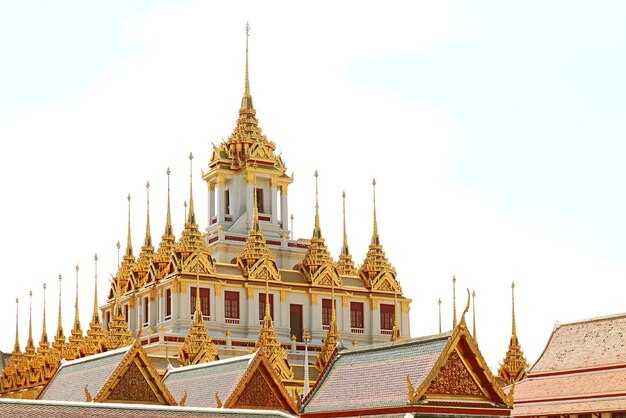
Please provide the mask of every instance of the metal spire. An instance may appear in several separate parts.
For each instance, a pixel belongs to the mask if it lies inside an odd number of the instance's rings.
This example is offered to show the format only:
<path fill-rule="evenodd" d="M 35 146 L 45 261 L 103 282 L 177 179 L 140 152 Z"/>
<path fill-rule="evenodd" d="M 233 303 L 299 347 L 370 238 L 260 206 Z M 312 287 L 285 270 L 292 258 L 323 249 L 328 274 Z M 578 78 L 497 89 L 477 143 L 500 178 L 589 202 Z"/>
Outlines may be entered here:
<path fill-rule="evenodd" d="M 43 283 L 43 316 L 42 333 L 40 341 L 40 346 L 44 345 L 45 347 L 49 347 L 49 343 L 47 334 L 46 313 L 46 287 L 47 289 L 46 283 Z"/>
<path fill-rule="evenodd" d="M 32 336 L 32 290 L 30 290 L 29 293 L 29 331 L 27 343 L 25 350 L 28 352 L 34 352 L 35 348 L 34 349 L 34 344 Z"/>
<path fill-rule="evenodd" d="M 441 335 L 442 331 L 442 327 L 441 314 L 441 306 L 442 302 L 440 298 L 438 299 L 439 315 L 439 332 Z"/>
<path fill-rule="evenodd" d="M 456 328 L 457 324 L 457 320 L 456 303 L 456 292 L 455 294 L 456 282 L 457 280 L 455 276 L 453 276 L 453 281 L 452 279 L 453 285 L 453 329 Z"/>
<path fill-rule="evenodd" d="M 80 322 L 79 317 L 78 293 L 78 286 L 79 282 L 78 280 L 79 276 L 78 271 L 79 273 L 79 266 L 77 263 L 75 267 L 76 275 L 75 296 L 75 317 L 74 321 L 73 330 L 75 332 L 81 332 Z"/>
<path fill-rule="evenodd" d="M 119 239 L 116 244 L 117 252 L 117 265 L 119 269 L 120 263 L 120 249 L 121 247 Z"/>
<path fill-rule="evenodd" d="M 190 151 L 189 157 L 190 163 L 190 191 L 189 210 L 187 218 L 187 223 L 190 225 L 196 225 L 195 216 L 193 197 L 193 178 L 192 174 L 193 170 L 192 165 L 193 155 Z"/>
<path fill-rule="evenodd" d="M 314 174 L 315 178 L 315 182 L 316 188 L 315 194 L 316 192 L 315 199 L 315 222 L 314 226 L 313 237 L 316 238 L 320 239 L 322 238 L 319 218 L 319 214 L 318 193 L 318 177 L 319 175 L 317 170 L 316 169 Z"/>
<path fill-rule="evenodd" d="M 515 301 L 514 296 L 515 282 L 513 281 L 511 286 L 512 290 L 512 336 L 516 336 L 516 329 L 515 310 Z"/>
<path fill-rule="evenodd" d="M 247 22 L 245 27 L 246 35 L 246 52 L 245 75 L 245 80 L 244 95 L 242 99 L 241 105 L 241 109 L 252 109 L 254 108 L 251 95 L 250 93 L 249 74 L 248 46 L 249 36 L 251 29 L 249 23 Z"/>
<path fill-rule="evenodd" d="M 349 255 L 349 249 L 347 241 L 346 221 L 345 210 L 345 203 L 346 195 L 345 191 L 342 192 L 343 206 L 343 244 L 341 252 L 342 255 Z"/>
<path fill-rule="evenodd" d="M 152 243 L 150 229 L 150 227 L 149 202 L 150 204 L 149 195 L 150 184 L 149 181 L 146 183 L 147 197 L 147 214 L 146 231 L 144 243 L 145 248 L 146 247 L 152 247 Z"/>
<path fill-rule="evenodd" d="M 171 172 L 169 168 L 169 166 L 166 171 L 167 177 L 167 206 L 166 223 L 164 235 L 167 236 L 173 236 L 173 230 L 171 222 L 170 199 L 170 176 Z"/>
<path fill-rule="evenodd" d="M 380 241 L 378 233 L 377 221 L 376 212 L 376 181 L 374 177 L 372 182 L 373 188 L 373 233 L 371 243 L 373 245 L 379 245 Z"/>
<path fill-rule="evenodd" d="M 62 307 L 61 303 L 62 299 L 62 295 L 61 291 L 62 289 L 61 285 L 62 281 L 62 275 L 60 274 L 58 275 L 59 285 L 59 294 L 58 315 L 58 323 L 55 340 L 56 339 L 63 340 L 65 339 L 63 332 L 62 323 Z"/>
<path fill-rule="evenodd" d="M 128 223 L 127 242 L 127 246 L 125 255 L 131 257 L 133 256 L 132 246 L 131 233 L 131 224 L 130 207 L 131 197 L 129 193 L 127 197 L 128 203 Z"/>
<path fill-rule="evenodd" d="M 94 301 L 92 317 L 92 322 L 91 320 L 92 325 L 95 324 L 99 324 L 100 322 L 99 312 L 98 308 L 97 291 L 97 267 L 98 259 L 97 252 L 94 256 L 95 269 L 94 284 Z"/>
<path fill-rule="evenodd" d="M 18 326 L 19 318 L 19 298 L 16 298 L 16 326 L 15 331 L 16 329 L 15 336 L 15 342 L 13 352 L 13 354 L 17 354 L 21 353 L 21 351 L 19 341 L 19 324 Z"/>

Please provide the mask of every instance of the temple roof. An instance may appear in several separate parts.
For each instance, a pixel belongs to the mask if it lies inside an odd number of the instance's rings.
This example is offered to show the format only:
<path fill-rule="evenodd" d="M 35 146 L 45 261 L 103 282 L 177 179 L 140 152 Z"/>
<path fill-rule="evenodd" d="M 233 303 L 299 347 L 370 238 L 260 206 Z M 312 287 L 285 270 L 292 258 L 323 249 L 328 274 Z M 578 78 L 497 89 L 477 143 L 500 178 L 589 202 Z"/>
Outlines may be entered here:
<path fill-rule="evenodd" d="M 192 408 L 188 407 L 128 404 L 104 404 L 81 402 L 38 401 L 30 400 L 0 399 L 0 418 L 12 418 L 16 417 L 35 418 L 65 418 L 71 416 L 97 416 L 101 418 L 113 418 L 128 417 L 131 413 L 133 417 L 153 417 L 174 418 L 195 417 L 218 418 L 226 418 L 231 417 L 235 418 L 256 417 L 260 418 L 279 417 L 291 418 L 296 416 L 279 411 L 244 409 Z"/>
<path fill-rule="evenodd" d="M 544 350 L 537 361 L 528 372 L 529 376 L 541 373 L 548 373 L 558 371 L 591 368 L 621 364 L 626 366 L 626 346 L 623 339 L 626 334 L 626 314 L 615 315 L 589 319 L 567 323 L 556 324 L 554 329 Z"/>
<path fill-rule="evenodd" d="M 406 340 L 401 342 L 380 344 L 353 349 L 341 350 L 314 388 L 302 411 L 306 413 L 325 411 L 356 410 L 407 405 L 408 400 L 406 378 L 408 374 L 412 382 L 418 384 L 424 380 L 435 364 L 453 332 L 443 334 Z"/>

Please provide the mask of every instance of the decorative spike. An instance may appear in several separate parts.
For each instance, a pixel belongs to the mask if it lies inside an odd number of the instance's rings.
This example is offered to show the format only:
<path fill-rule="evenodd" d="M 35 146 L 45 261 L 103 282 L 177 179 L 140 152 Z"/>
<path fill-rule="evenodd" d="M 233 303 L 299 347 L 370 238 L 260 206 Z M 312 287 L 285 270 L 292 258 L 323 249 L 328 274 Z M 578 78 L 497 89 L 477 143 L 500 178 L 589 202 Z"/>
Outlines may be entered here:
<path fill-rule="evenodd" d="M 457 320 L 456 303 L 456 290 L 455 292 L 456 286 L 456 282 L 457 280 L 455 276 L 453 276 L 453 281 L 452 279 L 453 285 L 453 329 L 456 328 L 457 324 Z"/>
<path fill-rule="evenodd" d="M 29 331 L 27 343 L 25 350 L 27 353 L 31 354 L 35 352 L 34 341 L 33 342 L 32 331 L 32 290 L 30 290 L 29 293 Z"/>
<path fill-rule="evenodd" d="M 315 178 L 315 221 L 313 234 L 314 238 L 322 239 L 320 224 L 319 215 L 318 192 L 318 177 L 319 175 L 317 170 L 316 169 L 314 174 Z"/>
<path fill-rule="evenodd" d="M 92 327 L 92 329 L 94 324 L 100 324 L 100 320 L 98 307 L 97 290 L 97 267 L 98 259 L 97 252 L 94 256 L 95 269 L 94 282 L 94 303 L 93 308 L 92 319 L 91 323 Z"/>
<path fill-rule="evenodd" d="M 126 251 L 125 255 L 128 257 L 132 257 L 133 255 L 132 247 L 131 232 L 131 217 L 130 208 L 131 196 L 129 193 L 127 197 L 128 203 L 128 223 L 127 240 L 127 244 Z"/>
<path fill-rule="evenodd" d="M 43 285 L 43 316 L 42 329 L 42 333 L 40 341 L 40 347 L 48 348 L 49 346 L 49 342 L 47 334 L 46 313 L 46 291 L 47 287 L 45 282 Z"/>
<path fill-rule="evenodd" d="M 477 342 L 476 331 L 476 324 L 475 305 L 475 299 L 476 293 L 474 289 L 472 292 L 472 306 L 473 326 L 473 331 L 472 335 L 475 341 L 476 340 Z"/>
<path fill-rule="evenodd" d="M 184 208 L 184 222 L 187 223 L 187 209 L 188 205 L 186 200 L 185 199 L 183 204 Z"/>
<path fill-rule="evenodd" d="M 13 355 L 17 355 L 21 354 L 21 351 L 19 341 L 19 298 L 16 298 L 16 313 L 15 342 L 13 351 Z"/>
<path fill-rule="evenodd" d="M 116 244 L 117 252 L 117 263 L 119 269 L 120 263 L 120 251 L 121 245 L 119 239 Z"/>
<path fill-rule="evenodd" d="M 343 208 L 343 242 L 341 254 L 344 255 L 348 255 L 349 253 L 348 245 L 347 240 L 346 221 L 345 210 L 345 203 L 346 195 L 345 191 L 342 192 Z"/>
<path fill-rule="evenodd" d="M 515 300 L 514 296 L 515 282 L 513 281 L 511 286 L 512 292 L 512 336 L 518 337 L 517 336 L 516 329 L 515 310 Z"/>
<path fill-rule="evenodd" d="M 167 206 L 166 223 L 164 235 L 167 236 L 173 236 L 173 230 L 171 222 L 170 199 L 170 176 L 171 172 L 169 166 L 166 171 L 167 177 Z"/>
<path fill-rule="evenodd" d="M 61 294 L 62 289 L 61 285 L 62 281 L 62 275 L 60 274 L 58 275 L 59 285 L 59 289 L 58 320 L 58 324 L 56 333 L 55 340 L 63 340 L 65 339 L 63 331 L 62 322 L 62 304 L 61 306 L 62 298 L 62 292 Z"/>
<path fill-rule="evenodd" d="M 343 208 L 343 243 L 337 265 L 337 271 L 342 275 L 357 276 L 358 274 L 351 256 L 349 250 L 347 238 L 346 223 L 346 192 L 342 192 Z"/>
<path fill-rule="evenodd" d="M 79 273 L 79 266 L 77 263 L 75 267 L 76 274 L 75 297 L 75 315 L 73 329 L 73 333 L 80 332 L 82 333 L 80 324 L 79 315 L 78 294 L 79 276 L 78 271 Z"/>
<path fill-rule="evenodd" d="M 193 170 L 192 162 L 193 158 L 193 154 L 190 152 L 189 156 L 190 164 L 190 191 L 189 206 L 189 210 L 187 218 L 187 223 L 190 225 L 196 225 L 194 206 L 193 197 L 193 174 L 192 176 Z"/>
<path fill-rule="evenodd" d="M 147 196 L 147 213 L 146 232 L 145 236 L 144 245 L 146 247 L 152 247 L 152 243 L 150 229 L 150 212 L 149 208 L 150 202 L 149 193 L 150 185 L 149 180 L 146 184 Z"/>
<path fill-rule="evenodd" d="M 509 346 L 505 357 L 498 371 L 498 375 L 502 378 L 506 385 L 510 385 L 520 381 L 526 377 L 526 371 L 528 367 L 528 363 L 523 354 L 516 331 L 514 296 L 515 283 L 513 281 L 511 286 L 512 292 L 512 328 Z"/>
<path fill-rule="evenodd" d="M 253 110 L 254 108 L 250 91 L 249 77 L 249 73 L 248 47 L 249 36 L 251 28 L 247 21 L 245 28 L 246 34 L 246 53 L 245 74 L 245 78 L 244 95 L 242 99 L 240 112 L 244 110 Z"/>
<path fill-rule="evenodd" d="M 440 298 L 438 299 L 439 315 L 439 332 L 441 335 L 442 331 L 442 327 L 441 314 L 441 306 L 442 302 Z"/>
<path fill-rule="evenodd" d="M 380 239 L 378 233 L 377 221 L 376 212 L 376 181 L 374 177 L 372 182 L 373 188 L 373 232 L 371 244 L 374 245 L 380 245 Z"/>

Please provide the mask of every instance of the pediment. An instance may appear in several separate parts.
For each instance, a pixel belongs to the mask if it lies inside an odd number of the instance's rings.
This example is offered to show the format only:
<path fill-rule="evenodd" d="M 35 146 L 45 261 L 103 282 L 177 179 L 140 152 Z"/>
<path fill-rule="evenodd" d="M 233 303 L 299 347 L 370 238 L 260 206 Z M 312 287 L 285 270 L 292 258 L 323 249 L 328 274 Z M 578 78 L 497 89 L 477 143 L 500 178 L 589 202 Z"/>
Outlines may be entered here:
<path fill-rule="evenodd" d="M 318 270 L 311 276 L 311 280 L 312 284 L 316 285 L 325 286 L 342 286 L 342 281 L 333 263 L 326 263 L 318 268 Z"/>
<path fill-rule="evenodd" d="M 261 258 L 251 267 L 248 273 L 249 277 L 253 279 L 262 280 L 267 280 L 280 281 L 281 279 L 280 274 L 276 266 L 275 262 L 267 258 Z"/>
<path fill-rule="evenodd" d="M 372 290 L 386 291 L 393 292 L 400 292 L 401 290 L 399 285 L 392 271 L 386 270 L 382 270 L 371 282 L 371 286 Z"/>

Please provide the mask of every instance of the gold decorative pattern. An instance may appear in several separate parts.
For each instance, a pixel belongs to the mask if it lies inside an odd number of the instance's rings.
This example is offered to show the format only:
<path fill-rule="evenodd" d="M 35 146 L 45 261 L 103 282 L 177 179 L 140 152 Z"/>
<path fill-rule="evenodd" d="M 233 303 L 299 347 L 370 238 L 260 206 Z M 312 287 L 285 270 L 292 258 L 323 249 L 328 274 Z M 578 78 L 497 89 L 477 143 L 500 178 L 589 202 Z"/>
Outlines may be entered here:
<path fill-rule="evenodd" d="M 107 401 L 115 401 L 138 402 L 150 404 L 160 404 L 159 400 L 146 380 L 137 365 L 133 362 L 122 376 L 107 398 Z"/>
<path fill-rule="evenodd" d="M 483 396 L 482 392 L 466 368 L 456 351 L 453 351 L 448 358 L 435 379 L 426 392 L 426 394 L 470 395 L 473 396 Z"/>
<path fill-rule="evenodd" d="M 507 352 L 503 362 L 500 365 L 498 372 L 498 376 L 504 381 L 507 386 L 520 381 L 527 376 L 526 372 L 528 368 L 528 363 L 522 351 L 516 331 L 514 296 L 515 283 L 513 282 L 511 287 L 512 289 L 512 327 L 511 336 Z"/>

